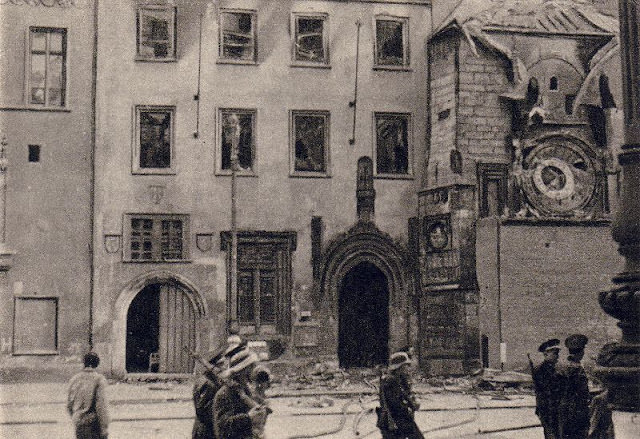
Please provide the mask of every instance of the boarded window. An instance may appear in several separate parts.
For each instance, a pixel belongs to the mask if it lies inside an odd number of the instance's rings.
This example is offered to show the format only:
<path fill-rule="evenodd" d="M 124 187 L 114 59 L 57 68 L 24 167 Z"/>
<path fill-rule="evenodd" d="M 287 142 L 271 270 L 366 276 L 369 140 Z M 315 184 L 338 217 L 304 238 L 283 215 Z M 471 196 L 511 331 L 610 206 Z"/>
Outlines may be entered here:
<path fill-rule="evenodd" d="M 54 297 L 14 297 L 14 319 L 13 354 L 56 354 L 58 350 L 58 298 Z"/>
<path fill-rule="evenodd" d="M 29 51 L 30 70 L 28 75 L 29 93 L 29 103 L 33 105 L 59 107 L 65 106 L 66 86 L 67 34 L 66 29 L 30 27 Z"/>
<path fill-rule="evenodd" d="M 126 216 L 128 228 L 128 242 L 126 259 L 133 261 L 170 261 L 187 259 L 186 244 L 188 220 L 187 215 L 137 215 L 131 214 Z"/>
<path fill-rule="evenodd" d="M 140 106 L 136 108 L 136 115 L 138 133 L 136 141 L 136 156 L 134 166 L 134 172 L 143 173 L 163 173 L 172 172 L 172 155 L 174 107 L 160 107 Z"/>
<path fill-rule="evenodd" d="M 292 139 L 295 143 L 292 145 L 293 165 L 293 173 L 320 173 L 325 174 L 327 171 L 328 154 L 329 112 L 292 111 Z"/>
<path fill-rule="evenodd" d="M 376 144 L 376 174 L 409 174 L 409 116 L 404 114 L 390 114 L 375 114 Z"/>
<path fill-rule="evenodd" d="M 220 111 L 221 129 L 220 166 L 222 170 L 231 170 L 232 149 L 237 146 L 237 157 L 240 170 L 252 170 L 254 163 L 254 152 L 255 142 L 254 138 L 255 116 L 255 110 L 224 109 Z"/>
<path fill-rule="evenodd" d="M 175 49 L 176 9 L 173 7 L 159 6 L 147 6 L 138 8 L 137 15 L 137 55 L 138 59 L 151 60 L 170 60 L 175 59 L 176 53 Z"/>
<path fill-rule="evenodd" d="M 220 36 L 220 57 L 224 59 L 247 61 L 255 61 L 256 49 L 255 26 L 255 13 L 251 11 L 225 11 L 220 14 L 220 19 L 221 23 L 220 28 L 221 35 Z"/>
<path fill-rule="evenodd" d="M 328 42 L 325 32 L 326 16 L 295 16 L 295 25 L 294 61 L 305 62 L 324 63 L 328 63 Z"/>
<path fill-rule="evenodd" d="M 408 24 L 406 19 L 392 18 L 381 18 L 376 20 L 375 63 L 378 66 L 398 66 L 403 67 L 408 66 L 409 62 L 406 32 Z"/>

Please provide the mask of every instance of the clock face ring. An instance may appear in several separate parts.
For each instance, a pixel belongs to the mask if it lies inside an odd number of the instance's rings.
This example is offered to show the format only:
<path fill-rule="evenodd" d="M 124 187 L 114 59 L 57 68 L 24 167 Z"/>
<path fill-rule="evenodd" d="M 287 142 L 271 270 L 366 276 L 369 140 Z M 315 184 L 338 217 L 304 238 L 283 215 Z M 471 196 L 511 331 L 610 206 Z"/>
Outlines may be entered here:
<path fill-rule="evenodd" d="M 570 167 L 567 163 L 556 158 L 551 158 L 540 161 L 534 169 L 533 176 L 533 183 L 537 189 L 548 197 L 557 200 L 568 198 L 575 192 L 575 179 L 574 174 Z"/>
<path fill-rule="evenodd" d="M 538 145 L 531 149 L 524 160 L 522 186 L 527 200 L 533 209 L 541 215 L 567 217 L 584 214 L 584 210 L 589 206 L 596 191 L 598 178 L 595 162 L 587 152 L 587 147 L 574 139 L 562 136 L 556 136 L 539 141 Z"/>

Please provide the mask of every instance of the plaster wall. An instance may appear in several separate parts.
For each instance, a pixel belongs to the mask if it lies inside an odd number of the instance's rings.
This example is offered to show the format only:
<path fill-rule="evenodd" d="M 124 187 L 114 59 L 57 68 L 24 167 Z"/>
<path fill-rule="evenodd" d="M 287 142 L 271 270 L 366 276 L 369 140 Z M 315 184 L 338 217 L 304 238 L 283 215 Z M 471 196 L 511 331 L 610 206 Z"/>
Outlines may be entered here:
<path fill-rule="evenodd" d="M 0 325 L 1 340 L 0 363 L 7 367 L 26 365 L 30 367 L 77 361 L 89 346 L 89 322 L 91 218 L 90 214 L 91 198 L 92 143 L 91 132 L 93 21 L 93 1 L 85 0 L 80 7 L 69 7 L 3 3 L 0 7 L 0 39 L 2 43 L 0 62 L 0 134 L 7 142 L 6 244 L 9 250 L 15 252 L 13 263 L 3 280 L 1 288 Z M 67 97 L 65 106 L 43 110 L 27 103 L 25 69 L 29 47 L 29 30 L 30 26 L 61 28 L 67 29 Z M 14 295 L 58 297 L 57 352 L 47 355 L 10 356 L 15 347 L 12 342 L 14 318 Z M 40 161 L 28 162 L 28 145 L 40 145 Z M 26 329 L 38 322 L 17 319 L 14 324 Z"/>

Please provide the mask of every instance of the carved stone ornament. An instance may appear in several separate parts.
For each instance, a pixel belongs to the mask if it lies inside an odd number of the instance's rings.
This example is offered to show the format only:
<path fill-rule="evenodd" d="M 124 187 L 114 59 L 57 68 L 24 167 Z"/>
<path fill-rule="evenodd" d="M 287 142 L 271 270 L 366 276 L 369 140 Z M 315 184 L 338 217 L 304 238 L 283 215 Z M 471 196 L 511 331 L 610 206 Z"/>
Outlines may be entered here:
<path fill-rule="evenodd" d="M 165 191 L 165 187 L 161 185 L 149 185 L 148 188 L 149 194 L 151 201 L 155 204 L 159 204 L 162 199 L 163 199 Z"/>
<path fill-rule="evenodd" d="M 120 249 L 121 235 L 117 234 L 104 234 L 104 243 L 105 249 L 107 253 L 112 254 L 118 252 Z"/>
<path fill-rule="evenodd" d="M 196 236 L 196 245 L 199 250 L 203 252 L 207 252 L 211 250 L 213 241 L 213 234 L 209 233 L 197 233 Z"/>

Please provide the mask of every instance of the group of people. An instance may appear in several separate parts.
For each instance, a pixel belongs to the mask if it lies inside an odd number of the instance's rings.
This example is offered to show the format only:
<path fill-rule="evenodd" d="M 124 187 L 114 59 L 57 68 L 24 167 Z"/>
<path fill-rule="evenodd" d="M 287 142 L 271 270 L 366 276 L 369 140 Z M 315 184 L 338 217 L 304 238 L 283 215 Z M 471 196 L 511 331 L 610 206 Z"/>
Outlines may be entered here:
<path fill-rule="evenodd" d="M 560 340 L 550 339 L 541 344 L 537 350 L 543 354 L 543 362 L 531 369 L 536 398 L 536 413 L 542 424 L 545 439 L 610 439 L 614 437 L 610 411 L 608 405 L 608 392 L 603 388 L 592 397 L 588 384 L 588 379 L 581 362 L 588 339 L 584 334 L 571 334 L 564 342 L 569 354 L 566 362 L 559 362 Z"/>
<path fill-rule="evenodd" d="M 265 391 L 270 387 L 270 371 L 259 363 L 258 355 L 247 347 L 246 343 L 237 336 L 230 336 L 227 347 L 214 353 L 207 359 L 204 372 L 196 378 L 193 389 L 193 398 L 196 416 L 192 432 L 192 439 L 265 439 L 264 429 L 267 417 L 271 411 L 266 401 Z"/>

